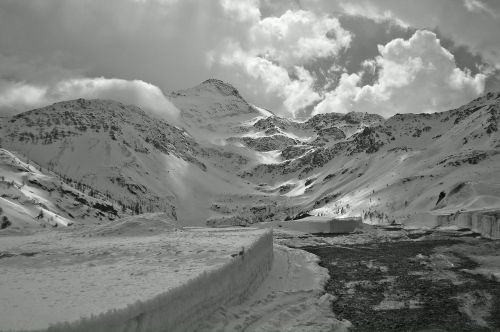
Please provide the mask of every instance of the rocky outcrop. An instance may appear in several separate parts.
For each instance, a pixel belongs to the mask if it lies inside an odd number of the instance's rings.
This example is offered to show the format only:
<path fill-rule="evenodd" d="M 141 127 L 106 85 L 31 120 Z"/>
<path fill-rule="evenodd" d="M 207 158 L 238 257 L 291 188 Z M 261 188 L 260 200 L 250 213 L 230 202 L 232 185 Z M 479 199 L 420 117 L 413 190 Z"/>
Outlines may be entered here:
<path fill-rule="evenodd" d="M 248 147 L 255 150 L 260 152 L 264 152 L 276 150 L 281 150 L 287 148 L 287 147 L 297 145 L 298 141 L 292 138 L 282 135 L 273 135 L 271 136 L 267 136 L 255 138 L 251 137 L 247 137 L 231 138 L 227 140 L 230 142 L 240 142 L 244 144 Z"/>

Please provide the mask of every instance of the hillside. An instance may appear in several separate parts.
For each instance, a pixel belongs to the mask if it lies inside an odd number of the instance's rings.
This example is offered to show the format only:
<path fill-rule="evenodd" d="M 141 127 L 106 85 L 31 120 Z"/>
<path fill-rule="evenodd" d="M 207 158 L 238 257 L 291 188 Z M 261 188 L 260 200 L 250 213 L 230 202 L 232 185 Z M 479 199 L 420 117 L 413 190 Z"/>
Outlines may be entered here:
<path fill-rule="evenodd" d="M 491 93 L 457 109 L 435 114 L 398 114 L 384 121 L 370 121 L 367 126 L 358 123 L 358 130 L 351 127 L 351 134 L 344 132 L 345 138 L 340 134 L 323 147 L 304 141 L 281 152 L 284 160 L 278 163 L 261 165 L 240 175 L 259 183 L 264 182 L 263 190 L 290 188 L 286 195 L 293 197 L 294 204 L 301 205 L 311 214 L 328 215 L 363 215 L 367 221 L 380 222 L 407 222 L 413 219 L 412 215 L 425 211 L 449 211 L 496 208 L 500 205 L 500 142 L 498 132 L 500 94 Z M 436 204 L 440 195 L 446 195 L 439 205 Z M 289 156 L 288 151 L 298 151 L 295 155 Z M 332 114 L 331 119 L 337 116 Z"/>
<path fill-rule="evenodd" d="M 78 182 L 71 183 L 51 172 L 28 160 L 23 160 L 16 155 L 4 149 L 0 149 L 0 217 L 1 229 L 10 232 L 29 232 L 52 227 L 101 223 L 112 221 L 126 214 L 126 211 L 118 210 L 117 204 L 110 201 L 105 196 Z"/>
<path fill-rule="evenodd" d="M 233 86 L 218 80 L 210 79 L 193 88 L 172 93 L 168 96 L 180 111 L 179 125 L 175 126 L 158 119 L 136 107 L 109 100 L 76 100 L 63 102 L 0 120 L 2 147 L 10 151 L 17 151 L 67 183 L 101 194 L 126 215 L 147 212 L 162 212 L 186 225 L 249 224 L 265 220 L 293 218 L 301 214 L 344 216 L 362 215 L 366 222 L 414 222 L 418 214 L 426 211 L 445 212 L 500 207 L 500 138 L 498 133 L 500 94 L 490 93 L 457 109 L 431 114 L 398 114 L 388 119 L 375 114 L 354 112 L 320 114 L 301 122 L 281 117 L 248 103 Z"/>
<path fill-rule="evenodd" d="M 152 117 L 137 107 L 108 100 L 88 100 L 80 99 L 60 103 L 20 114 L 4 121 L 2 125 L 2 146 L 10 150 L 20 152 L 43 167 L 60 175 L 72 182 L 78 182 L 109 197 L 116 202 L 120 209 L 131 213 L 164 212 L 174 219 L 178 218 L 190 224 L 203 224 L 199 217 L 206 215 L 206 211 L 210 206 L 209 197 L 223 192 L 238 193 L 245 191 L 230 180 L 226 172 L 221 172 L 204 160 L 212 158 L 212 154 L 204 149 L 184 130 Z M 216 154 L 216 161 L 227 165 L 222 154 Z"/>
<path fill-rule="evenodd" d="M 421 212 L 452 213 L 460 211 L 491 209 L 500 207 L 500 143 L 498 132 L 500 94 L 490 93 L 457 109 L 433 114 L 398 114 L 386 120 L 375 114 L 352 113 L 342 114 L 334 113 L 318 115 L 305 122 L 299 122 L 274 116 L 255 119 L 251 129 L 239 130 L 240 134 L 227 138 L 224 143 L 240 148 L 240 155 L 251 151 L 263 157 L 251 169 L 243 168 L 237 173 L 240 177 L 253 183 L 259 191 L 274 199 L 274 204 L 253 208 L 267 211 L 267 218 L 293 218 L 303 212 L 318 215 L 343 216 L 362 215 L 366 222 L 380 223 L 401 222 L 415 222 Z M 216 210 L 233 213 L 230 203 L 218 202 Z"/>

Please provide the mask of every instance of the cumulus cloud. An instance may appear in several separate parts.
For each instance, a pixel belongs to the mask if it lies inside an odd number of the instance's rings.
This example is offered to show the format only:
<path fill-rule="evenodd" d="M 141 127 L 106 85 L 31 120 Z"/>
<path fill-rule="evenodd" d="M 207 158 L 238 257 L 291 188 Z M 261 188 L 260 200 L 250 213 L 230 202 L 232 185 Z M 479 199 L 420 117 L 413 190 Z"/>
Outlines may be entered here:
<path fill-rule="evenodd" d="M 377 81 L 372 85 L 359 86 L 362 73 L 343 74 L 336 89 L 326 94 L 324 100 L 315 107 L 314 113 L 360 111 L 378 113 L 387 116 L 397 113 L 414 113 L 438 111 L 458 106 L 469 101 L 483 92 L 486 78 L 484 74 L 471 75 L 470 71 L 457 68 L 453 56 L 449 51 L 442 47 L 439 40 L 433 32 L 419 29 L 409 40 L 395 39 L 385 45 L 379 45 L 379 56 L 367 67 L 378 66 L 379 74 Z"/>
<path fill-rule="evenodd" d="M 209 1 L 187 0 L 109 0 L 105 1 L 85 0 L 78 1 L 48 0 L 42 2 L 5 0 L 0 3 L 0 57 L 14 54 L 20 64 L 36 64 L 36 70 L 23 69 L 19 66 L 6 75 L 0 74 L 0 79 L 4 79 L 12 89 L 20 82 L 34 89 L 76 77 L 115 77 L 127 80 L 140 79 L 158 86 L 165 92 L 193 86 L 210 77 L 217 77 L 228 81 L 237 87 L 251 102 L 275 109 L 299 107 L 316 97 L 311 85 L 305 88 L 312 79 L 296 68 L 313 58 L 334 54 L 348 42 L 349 34 L 341 29 L 336 19 L 299 10 L 275 17 L 262 17 L 260 10 L 261 0 L 219 0 Z M 230 67 L 219 62 L 222 56 L 230 58 L 232 49 L 227 46 L 236 41 L 249 60 L 259 57 L 271 63 L 270 68 L 279 71 L 281 75 L 288 73 L 288 84 L 278 91 L 278 85 L 260 86 L 270 81 L 269 77 L 262 79 L 246 71 L 247 66 L 236 60 Z M 287 99 L 293 89 L 302 91 L 303 101 Z M 36 79 L 29 72 L 41 72 Z M 53 68 L 42 74 L 40 68 Z M 50 77 L 50 83 L 43 82 Z"/>
<path fill-rule="evenodd" d="M 451 91 L 470 85 L 471 80 L 482 77 L 470 74 L 464 67 L 468 67 L 495 77 L 500 70 L 500 40 L 498 15 L 500 6 L 497 0 L 376 0 L 154 0 L 81 0 L 77 1 L 57 0 L 34 1 L 0 0 L 0 94 L 1 112 L 23 109 L 55 100 L 51 95 L 58 85 L 87 77 L 95 83 L 94 91 L 107 91 L 114 96 L 96 77 L 114 77 L 130 83 L 136 91 L 152 91 L 132 81 L 138 79 L 168 91 L 191 87 L 210 77 L 220 78 L 232 84 L 251 102 L 284 114 L 297 114 L 297 110 L 314 105 L 324 98 L 332 99 L 331 89 L 347 89 L 352 84 L 357 88 L 376 79 L 381 70 L 406 73 L 389 82 L 389 74 L 378 80 L 382 86 L 372 96 L 388 95 L 397 85 L 414 84 L 426 69 L 426 60 L 403 63 L 393 61 L 386 65 L 376 60 L 363 63 L 367 73 L 369 68 L 371 76 L 357 72 L 361 66 L 356 64 L 375 57 L 377 50 L 367 39 L 383 44 L 394 38 L 408 35 L 387 34 L 390 38 L 380 39 L 381 34 L 362 27 L 350 33 L 345 24 L 345 17 L 363 17 L 375 22 L 394 22 L 393 27 L 406 26 L 410 34 L 416 28 L 439 30 L 441 36 L 465 47 L 485 61 L 475 69 L 475 58 L 465 64 L 455 49 L 449 48 L 456 56 L 460 68 L 449 81 L 456 85 Z M 449 109 L 442 97 L 436 96 L 436 104 Z M 354 97 L 343 99 L 349 109 Z M 340 77 L 343 71 L 332 68 L 344 68 L 349 72 Z M 396 98 L 391 103 L 395 106 L 399 102 Z M 381 62 L 387 57 L 381 54 Z M 112 86 L 121 86 L 115 81 Z M 455 98 L 453 92 L 448 99 Z"/>
<path fill-rule="evenodd" d="M 348 47 L 351 39 L 351 35 L 341 27 L 339 22 L 336 18 L 325 16 L 317 16 L 311 12 L 302 10 L 294 11 L 289 10 L 279 17 L 267 17 L 257 22 L 249 30 L 252 52 L 268 59 L 279 63 L 284 66 L 289 66 L 303 63 L 318 58 L 322 58 L 336 55 L 342 49 Z"/>
<path fill-rule="evenodd" d="M 308 0 L 302 0 L 302 5 L 306 8 L 320 12 L 336 11 L 369 18 L 375 20 L 390 20 L 398 25 L 420 29 L 438 29 L 440 33 L 449 38 L 457 45 L 464 45 L 473 53 L 479 55 L 491 65 L 500 69 L 500 54 L 498 50 L 500 46 L 500 36 L 497 32 L 500 28 L 500 2 L 496 0 L 465 0 L 461 1 L 453 0 L 421 0 L 417 1 L 409 0 L 338 0 L 334 1 Z"/>
<path fill-rule="evenodd" d="M 259 0 L 221 0 L 221 4 L 225 12 L 233 16 L 239 21 L 254 21 L 259 19 L 261 14 L 259 8 Z"/>
<path fill-rule="evenodd" d="M 334 57 L 342 50 L 349 46 L 351 39 L 350 33 L 343 29 L 337 19 L 326 15 L 317 15 L 309 11 L 299 10 L 289 10 L 279 16 L 272 16 L 261 18 L 254 15 L 247 31 L 246 44 L 230 39 L 220 48 L 210 53 L 210 63 L 217 62 L 223 66 L 235 67 L 247 77 L 253 80 L 256 85 L 263 84 L 264 90 L 268 93 L 273 93 L 280 98 L 285 110 L 291 115 L 320 99 L 320 95 L 314 90 L 314 77 L 303 65 L 319 58 Z"/>
<path fill-rule="evenodd" d="M 49 86 L 45 85 L 38 85 L 21 82 L 6 82 L 0 83 L 0 109 L 5 113 L 15 113 L 50 104 L 59 101 L 81 98 L 93 99 L 95 98 L 116 100 L 126 104 L 137 105 L 156 117 L 172 122 L 176 121 L 178 114 L 178 110 L 166 97 L 159 88 L 143 81 L 137 80 L 130 81 L 119 79 L 109 79 L 101 77 L 97 78 L 76 78 L 63 80 Z"/>
<path fill-rule="evenodd" d="M 293 67 L 294 79 L 291 78 L 288 70 L 264 58 L 252 55 L 235 46 L 235 48 L 231 53 L 221 56 L 220 62 L 224 65 L 233 65 L 241 67 L 250 78 L 254 80 L 256 85 L 262 82 L 266 92 L 277 94 L 283 101 L 285 108 L 291 112 L 303 108 L 320 99 L 319 94 L 313 91 L 312 87 L 313 83 L 313 79 L 310 73 L 302 67 L 298 66 Z"/>

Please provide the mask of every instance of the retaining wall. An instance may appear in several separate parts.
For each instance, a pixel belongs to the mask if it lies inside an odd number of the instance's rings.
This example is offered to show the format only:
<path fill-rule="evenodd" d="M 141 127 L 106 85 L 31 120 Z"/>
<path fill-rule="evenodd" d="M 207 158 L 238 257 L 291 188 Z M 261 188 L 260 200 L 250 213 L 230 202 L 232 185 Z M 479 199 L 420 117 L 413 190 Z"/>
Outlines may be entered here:
<path fill-rule="evenodd" d="M 92 317 L 84 318 L 77 322 L 60 324 L 51 327 L 46 331 L 103 331 L 123 332 L 162 331 L 182 331 L 195 329 L 199 323 L 223 305 L 238 303 L 242 301 L 262 283 L 271 268 L 273 259 L 273 239 L 272 232 L 270 231 L 265 234 L 250 247 L 217 270 L 206 272 L 191 280 L 182 286 L 171 290 L 150 300 L 137 302 L 124 309 L 114 310 Z"/>

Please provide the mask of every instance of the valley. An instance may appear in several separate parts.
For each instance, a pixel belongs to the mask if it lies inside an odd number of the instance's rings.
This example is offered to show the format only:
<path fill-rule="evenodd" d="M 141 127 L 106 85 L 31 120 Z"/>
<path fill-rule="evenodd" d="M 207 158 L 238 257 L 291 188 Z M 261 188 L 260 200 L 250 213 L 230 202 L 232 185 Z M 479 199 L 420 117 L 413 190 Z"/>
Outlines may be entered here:
<path fill-rule="evenodd" d="M 0 119 L 0 254 L 5 292 L 18 300 L 15 306 L 63 305 L 66 290 L 83 283 L 82 294 L 93 300 L 74 304 L 69 312 L 44 310 L 37 322 L 23 319 L 13 307 L 4 310 L 11 318 L 9 328 L 44 328 L 84 330 L 117 326 L 139 331 L 154 326 L 182 326 L 158 314 L 158 308 L 169 301 L 169 279 L 185 291 L 193 280 L 204 295 L 204 281 L 224 276 L 231 293 L 221 288 L 201 298 L 199 321 L 184 320 L 189 326 L 207 330 L 295 330 L 313 326 L 317 331 L 344 330 L 494 329 L 498 327 L 498 254 L 500 195 L 500 93 L 489 93 L 458 108 L 438 113 L 398 114 L 389 118 L 361 112 L 319 114 L 305 119 L 287 119 L 247 102 L 232 85 L 211 78 L 194 87 L 170 93 L 169 98 L 180 111 L 178 119 L 171 121 L 139 107 L 105 99 L 80 99 L 65 101 Z M 310 216 L 333 218 L 358 217 L 364 224 L 351 234 L 313 234 L 286 229 L 280 221 L 292 222 Z M 100 282 L 78 272 L 83 269 L 106 275 Z M 95 294 L 109 291 L 107 305 L 100 305 Z M 143 281 L 152 286 L 140 297 L 136 287 Z M 246 268 L 245 279 L 237 278 L 236 266 Z M 127 285 L 127 294 L 137 294 L 133 299 L 120 293 L 121 285 Z M 254 242 L 244 242 L 245 234 L 252 234 Z M 153 285 L 160 275 L 166 283 Z M 266 245 L 257 248 L 254 244 L 265 240 Z M 29 297 L 44 296 L 31 303 Z M 275 222 L 272 236 L 268 228 Z"/>

